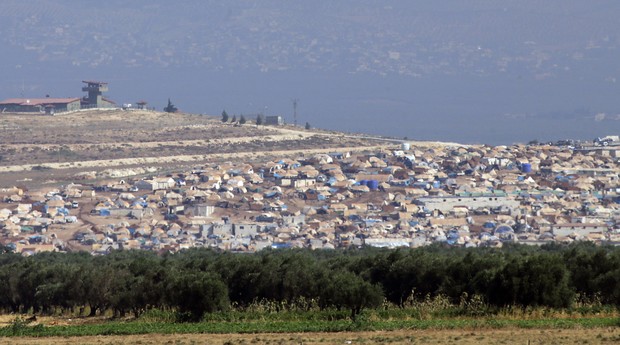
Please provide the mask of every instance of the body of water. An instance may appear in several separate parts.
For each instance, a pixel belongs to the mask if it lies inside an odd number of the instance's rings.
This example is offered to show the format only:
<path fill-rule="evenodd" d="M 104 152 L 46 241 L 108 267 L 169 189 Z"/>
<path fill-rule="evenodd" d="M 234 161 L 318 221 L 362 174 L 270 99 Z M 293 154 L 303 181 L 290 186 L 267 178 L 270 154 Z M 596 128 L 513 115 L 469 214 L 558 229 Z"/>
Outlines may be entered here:
<path fill-rule="evenodd" d="M 463 143 L 508 144 L 533 140 L 549 141 L 566 138 L 579 139 L 592 139 L 597 136 L 620 133 L 619 85 L 599 77 L 582 78 L 576 73 L 539 80 L 512 75 L 480 76 L 428 77 L 380 76 L 367 74 L 330 73 L 309 71 L 251 72 L 204 72 L 199 69 L 128 69 L 47 68 L 31 73 L 16 73 L 9 77 L 0 91 L 3 98 L 20 97 L 22 92 L 27 97 L 42 97 L 48 93 L 54 97 L 81 96 L 81 80 L 91 79 L 109 82 L 109 97 L 119 103 L 131 103 L 143 99 L 148 101 L 149 105 L 161 110 L 167 103 L 168 97 L 181 111 L 217 115 L 225 108 L 229 114 L 251 115 L 259 113 L 283 115 L 288 123 L 293 123 L 293 99 L 298 99 L 298 124 L 302 126 L 307 122 L 315 127 L 353 132 L 361 132 L 420 140 L 454 141 Z"/>

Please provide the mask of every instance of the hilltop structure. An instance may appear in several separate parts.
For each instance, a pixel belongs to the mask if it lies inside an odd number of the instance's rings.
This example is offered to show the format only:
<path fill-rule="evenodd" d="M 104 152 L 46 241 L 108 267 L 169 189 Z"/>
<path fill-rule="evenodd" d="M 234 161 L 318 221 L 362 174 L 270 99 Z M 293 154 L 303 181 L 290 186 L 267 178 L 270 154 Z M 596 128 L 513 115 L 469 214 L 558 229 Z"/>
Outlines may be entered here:
<path fill-rule="evenodd" d="M 51 115 L 57 112 L 62 112 L 75 111 L 80 109 L 101 108 L 113 108 L 117 107 L 115 102 L 103 96 L 103 92 L 108 92 L 108 83 L 95 81 L 83 81 L 86 85 L 81 89 L 89 94 L 81 98 L 51 98 L 49 95 L 44 98 L 11 98 L 0 102 L 0 112 L 33 113 L 43 113 Z"/>
<path fill-rule="evenodd" d="M 34 112 L 44 112 L 47 114 L 54 114 L 54 112 L 62 112 L 79 110 L 81 107 L 81 103 L 79 98 L 51 98 L 48 97 L 44 98 L 36 98 L 32 99 L 20 98 L 12 98 L 0 102 L 0 112 L 25 112 L 29 113 Z"/>
<path fill-rule="evenodd" d="M 103 98 L 103 93 L 108 91 L 108 82 L 90 81 L 81 81 L 87 85 L 82 87 L 82 91 L 86 92 L 89 94 L 82 98 L 81 105 L 82 109 L 91 108 L 107 108 L 116 107 L 116 103 L 104 97 Z"/>
<path fill-rule="evenodd" d="M 279 126 L 284 125 L 284 119 L 280 116 L 266 116 L 265 119 L 265 124 L 268 125 L 272 125 Z"/>

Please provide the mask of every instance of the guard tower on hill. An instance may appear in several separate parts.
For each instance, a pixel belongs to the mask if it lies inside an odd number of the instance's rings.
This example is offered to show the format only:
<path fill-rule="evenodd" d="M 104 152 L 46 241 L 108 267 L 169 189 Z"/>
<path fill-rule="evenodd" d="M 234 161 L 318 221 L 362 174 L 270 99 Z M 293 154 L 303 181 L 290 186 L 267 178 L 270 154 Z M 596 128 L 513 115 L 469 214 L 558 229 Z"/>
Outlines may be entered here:
<path fill-rule="evenodd" d="M 82 87 L 82 91 L 86 92 L 89 94 L 82 99 L 82 108 L 105 108 L 114 107 L 115 103 L 103 97 L 103 92 L 108 92 L 108 83 L 104 82 L 94 81 L 81 81 L 87 85 Z"/>

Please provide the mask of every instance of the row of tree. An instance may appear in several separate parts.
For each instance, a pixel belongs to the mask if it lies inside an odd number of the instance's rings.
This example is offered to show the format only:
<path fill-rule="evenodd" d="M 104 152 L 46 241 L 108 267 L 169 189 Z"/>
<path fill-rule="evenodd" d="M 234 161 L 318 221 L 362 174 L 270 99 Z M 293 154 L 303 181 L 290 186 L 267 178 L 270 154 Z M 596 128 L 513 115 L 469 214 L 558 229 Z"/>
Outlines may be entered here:
<path fill-rule="evenodd" d="M 245 124 L 247 121 L 244 115 L 242 113 L 240 116 L 238 120 L 237 119 L 236 115 L 233 115 L 232 118 L 228 115 L 228 113 L 224 110 L 221 115 L 222 116 L 221 121 L 224 123 L 230 122 L 233 123 Z M 261 125 L 263 122 L 262 115 L 258 115 L 256 121 L 256 125 Z"/>
<path fill-rule="evenodd" d="M 225 110 L 223 110 L 221 116 L 221 121 L 224 123 L 231 122 L 229 123 L 234 123 L 245 124 L 247 121 L 244 115 L 240 115 L 240 117 L 238 121 L 236 115 L 232 115 L 232 119 L 229 115 Z M 256 125 L 261 125 L 264 123 L 264 119 L 262 114 L 258 114 L 256 118 Z M 310 124 L 306 121 L 305 128 L 306 130 L 310 130 L 312 128 Z"/>
<path fill-rule="evenodd" d="M 247 123 L 247 120 L 242 113 L 237 121 L 237 116 L 233 114 L 232 119 L 225 110 L 223 110 L 221 116 L 221 121 L 224 123 L 230 122 L 231 123 L 238 123 L 242 125 Z M 178 111 L 178 108 L 172 103 L 170 99 L 168 99 L 168 103 L 166 107 L 164 107 L 164 111 L 170 113 L 174 113 Z M 256 118 L 256 122 L 255 122 L 257 126 L 264 124 L 264 119 L 262 114 L 258 114 Z M 312 128 L 310 124 L 306 121 L 305 128 L 306 130 L 310 130 Z"/>
<path fill-rule="evenodd" d="M 461 249 L 436 246 L 416 249 L 382 250 L 367 248 L 359 250 L 329 251 L 292 250 L 276 251 L 269 250 L 254 254 L 239 254 L 198 249 L 160 256 L 146 251 L 125 251 L 95 257 L 85 253 L 44 253 L 28 257 L 8 253 L 0 255 L 0 308 L 6 312 L 20 312 L 51 313 L 72 310 L 95 314 L 110 310 L 120 316 L 131 312 L 137 316 L 152 307 L 178 311 L 189 320 L 198 320 L 206 313 L 246 308 L 259 301 L 269 301 L 281 306 L 301 305 L 305 308 L 333 308 L 349 311 L 354 319 L 363 309 L 390 303 L 400 307 L 434 296 L 444 295 L 455 304 L 472 297 L 482 298 L 487 305 L 499 308 L 506 306 L 542 306 L 561 308 L 570 307 L 577 296 L 599 300 L 603 303 L 620 306 L 620 249 L 581 244 L 569 246 L 548 246 L 541 248 L 514 245 L 503 249 Z"/>

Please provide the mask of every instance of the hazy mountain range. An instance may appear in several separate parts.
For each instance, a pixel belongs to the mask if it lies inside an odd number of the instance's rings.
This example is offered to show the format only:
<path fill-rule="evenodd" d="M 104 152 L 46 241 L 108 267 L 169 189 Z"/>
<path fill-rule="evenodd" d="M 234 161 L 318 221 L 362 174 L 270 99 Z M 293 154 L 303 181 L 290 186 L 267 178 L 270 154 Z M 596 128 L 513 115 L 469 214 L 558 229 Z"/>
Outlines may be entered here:
<path fill-rule="evenodd" d="M 584 138 L 620 132 L 618 95 L 620 28 L 620 3 L 613 1 L 552 0 L 548 1 L 358 1 L 203 1 L 116 1 L 5 0 L 0 3 L 0 34 L 2 75 L 0 98 L 80 95 L 81 79 L 99 79 L 110 83 L 109 97 L 122 104 L 144 99 L 160 110 L 170 97 L 181 110 L 218 115 L 224 108 L 230 113 L 279 113 L 292 122 L 292 99 L 299 99 L 298 122 L 315 126 L 415 138 L 495 143 L 509 143 L 533 139 L 552 140 L 567 137 Z"/>

